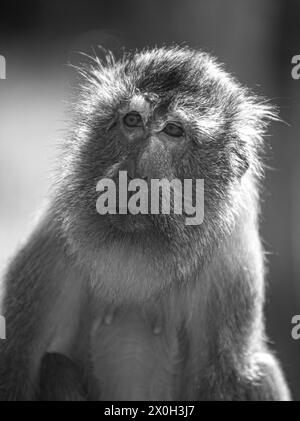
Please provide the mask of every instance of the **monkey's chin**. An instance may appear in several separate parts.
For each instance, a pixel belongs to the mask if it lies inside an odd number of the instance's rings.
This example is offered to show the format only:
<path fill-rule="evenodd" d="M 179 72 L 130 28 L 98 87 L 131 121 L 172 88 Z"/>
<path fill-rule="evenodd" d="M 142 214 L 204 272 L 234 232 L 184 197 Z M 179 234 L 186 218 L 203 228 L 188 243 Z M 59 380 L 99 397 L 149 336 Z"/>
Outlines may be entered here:
<path fill-rule="evenodd" d="M 136 214 L 138 215 L 125 214 L 127 215 L 119 214 L 109 215 L 110 226 L 111 225 L 113 229 L 124 232 L 132 233 L 137 232 L 143 232 L 148 230 L 152 228 L 153 230 L 153 223 L 148 215 Z"/>

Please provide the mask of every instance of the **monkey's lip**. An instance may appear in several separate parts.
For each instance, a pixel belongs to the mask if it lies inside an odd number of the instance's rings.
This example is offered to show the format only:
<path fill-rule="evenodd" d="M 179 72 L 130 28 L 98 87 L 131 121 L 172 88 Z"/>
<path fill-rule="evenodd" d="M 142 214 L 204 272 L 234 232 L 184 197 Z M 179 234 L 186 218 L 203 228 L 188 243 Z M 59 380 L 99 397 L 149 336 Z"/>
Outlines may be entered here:
<path fill-rule="evenodd" d="M 116 213 L 121 215 L 125 215 L 130 214 L 130 213 L 127 207 L 116 207 Z"/>

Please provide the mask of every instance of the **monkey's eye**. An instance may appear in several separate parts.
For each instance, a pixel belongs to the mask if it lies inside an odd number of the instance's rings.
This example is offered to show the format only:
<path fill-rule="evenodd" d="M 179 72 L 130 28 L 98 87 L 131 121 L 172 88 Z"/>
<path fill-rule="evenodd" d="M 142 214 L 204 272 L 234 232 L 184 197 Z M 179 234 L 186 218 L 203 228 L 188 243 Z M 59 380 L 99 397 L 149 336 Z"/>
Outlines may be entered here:
<path fill-rule="evenodd" d="M 133 128 L 134 127 L 138 127 L 142 126 L 142 119 L 141 115 L 135 112 L 130 112 L 124 116 L 123 121 L 126 126 L 129 127 Z"/>
<path fill-rule="evenodd" d="M 174 123 L 168 123 L 165 127 L 163 131 L 168 135 L 174 137 L 180 137 L 184 136 L 184 129 L 180 126 Z"/>

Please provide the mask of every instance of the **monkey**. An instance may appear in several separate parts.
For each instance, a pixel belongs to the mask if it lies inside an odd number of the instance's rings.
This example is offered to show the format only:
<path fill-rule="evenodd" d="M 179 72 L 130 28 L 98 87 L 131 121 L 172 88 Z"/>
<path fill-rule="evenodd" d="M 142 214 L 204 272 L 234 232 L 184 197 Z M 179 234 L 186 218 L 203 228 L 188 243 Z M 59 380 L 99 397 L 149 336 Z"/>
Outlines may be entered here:
<path fill-rule="evenodd" d="M 0 342 L 0 401 L 42 400 L 247 401 L 284 401 L 292 398 L 279 362 L 267 345 L 263 314 L 265 291 L 265 258 L 259 230 L 260 188 L 264 173 L 263 159 L 264 136 L 271 121 L 277 119 L 274 107 L 242 85 L 208 53 L 188 47 L 166 46 L 126 53 L 118 60 L 108 53 L 103 59 L 96 56 L 79 68 L 79 82 L 69 109 L 70 123 L 59 158 L 57 175 L 46 207 L 31 234 L 11 261 L 4 278 L 4 294 L 1 312 L 6 318 L 7 339 Z M 204 180 L 204 217 L 201 224 L 186 225 L 184 214 L 169 213 L 123 214 L 117 202 L 118 212 L 101 214 L 95 209 L 99 193 L 95 189 L 100 179 L 109 178 L 116 184 L 120 171 L 126 172 L 129 180 L 141 179 L 149 186 L 151 180 Z"/>

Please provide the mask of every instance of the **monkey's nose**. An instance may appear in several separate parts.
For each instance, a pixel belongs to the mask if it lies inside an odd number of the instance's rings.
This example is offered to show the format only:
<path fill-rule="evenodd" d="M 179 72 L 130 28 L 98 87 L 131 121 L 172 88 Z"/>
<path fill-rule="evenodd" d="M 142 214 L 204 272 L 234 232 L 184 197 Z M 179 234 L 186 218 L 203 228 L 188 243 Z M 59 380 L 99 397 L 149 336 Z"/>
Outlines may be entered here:
<path fill-rule="evenodd" d="M 136 164 L 134 160 L 135 159 L 130 158 L 127 162 L 126 168 L 127 170 L 128 177 L 132 179 L 137 178 L 137 175 Z"/>

